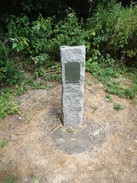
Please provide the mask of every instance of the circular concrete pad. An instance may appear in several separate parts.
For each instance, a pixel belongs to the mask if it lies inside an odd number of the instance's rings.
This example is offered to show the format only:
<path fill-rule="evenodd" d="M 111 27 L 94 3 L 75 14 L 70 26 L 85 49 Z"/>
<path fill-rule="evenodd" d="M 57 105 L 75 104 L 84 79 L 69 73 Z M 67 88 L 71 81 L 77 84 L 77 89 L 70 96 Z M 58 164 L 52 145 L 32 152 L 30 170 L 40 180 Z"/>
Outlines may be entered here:
<path fill-rule="evenodd" d="M 90 149 L 92 149 L 92 143 L 90 135 L 90 127 L 88 126 L 83 126 L 83 127 L 78 129 L 74 129 L 70 127 L 69 128 L 61 127 L 57 129 L 53 132 L 52 137 L 54 141 L 57 148 L 65 153 L 70 154 L 77 153 L 81 153 Z"/>

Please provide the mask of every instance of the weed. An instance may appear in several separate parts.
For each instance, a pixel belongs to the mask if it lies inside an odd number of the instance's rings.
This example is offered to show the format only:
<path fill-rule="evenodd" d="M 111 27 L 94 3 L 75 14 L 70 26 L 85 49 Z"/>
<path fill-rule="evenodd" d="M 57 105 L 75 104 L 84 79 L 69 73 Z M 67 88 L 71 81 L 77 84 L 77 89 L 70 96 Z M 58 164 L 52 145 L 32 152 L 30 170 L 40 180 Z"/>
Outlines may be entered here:
<path fill-rule="evenodd" d="M 30 120 L 29 116 L 26 116 L 25 122 L 26 124 L 30 122 Z"/>
<path fill-rule="evenodd" d="M 32 87 L 34 89 L 39 89 L 40 88 L 40 84 L 38 84 L 38 83 L 34 81 Z"/>
<path fill-rule="evenodd" d="M 2 141 L 1 143 L 1 147 L 4 148 L 6 144 L 6 141 Z"/>
<path fill-rule="evenodd" d="M 0 118 L 4 118 L 8 113 L 10 115 L 15 113 L 20 114 L 20 109 L 18 105 L 14 100 L 13 91 L 8 89 L 5 90 L 0 93 Z"/>
<path fill-rule="evenodd" d="M 39 183 L 38 179 L 36 179 L 35 178 L 34 183 Z"/>
<path fill-rule="evenodd" d="M 20 98 L 17 102 L 19 106 L 20 104 L 21 106 L 22 101 Z"/>
<path fill-rule="evenodd" d="M 107 100 L 108 102 L 112 102 L 113 103 L 114 102 L 112 96 L 110 95 L 106 95 Z"/>
<path fill-rule="evenodd" d="M 121 85 L 120 81 L 115 81 L 114 79 L 118 77 L 120 77 L 119 76 L 123 70 L 119 70 L 121 69 L 116 67 L 114 68 L 112 67 L 114 63 L 113 58 L 111 61 L 109 58 L 109 63 L 113 62 L 112 63 L 112 66 L 110 66 L 107 64 L 105 65 L 101 63 L 95 62 L 91 59 L 90 58 L 87 62 L 86 66 L 86 70 L 92 73 L 92 75 L 93 75 L 101 81 L 103 82 L 106 87 L 106 92 L 112 94 L 117 95 L 121 98 L 128 98 L 134 100 L 137 94 L 137 84 L 136 73 L 134 73 L 133 87 L 131 88 L 123 88 Z M 105 60 L 106 59 L 101 56 L 101 58 Z M 114 81 L 111 81 L 112 77 Z M 135 68 L 134 70 L 136 70 Z"/>
<path fill-rule="evenodd" d="M 111 95 L 106 95 L 107 101 L 113 103 L 114 109 L 116 109 L 118 111 L 123 109 L 123 106 L 120 104 L 115 103 Z"/>
<path fill-rule="evenodd" d="M 97 105 L 95 108 L 95 111 L 98 110 L 99 107 Z"/>
<path fill-rule="evenodd" d="M 136 96 L 136 94 L 133 89 L 127 88 L 125 89 L 120 86 L 121 85 L 116 85 L 112 83 L 110 84 L 112 85 L 107 85 L 106 90 L 106 92 L 117 95 L 121 98 L 128 98 L 134 100 Z"/>
<path fill-rule="evenodd" d="M 71 129 L 69 126 L 69 129 L 68 127 L 66 131 L 69 133 L 73 133 L 72 127 Z"/>
<path fill-rule="evenodd" d="M 119 111 L 123 109 L 123 106 L 120 104 L 116 104 L 115 102 L 114 110 L 115 108 L 118 112 Z"/>
<path fill-rule="evenodd" d="M 7 176 L 4 182 L 5 183 L 17 183 L 17 177 L 9 175 L 10 176 Z"/>
<path fill-rule="evenodd" d="M 13 159 L 9 160 L 9 165 L 13 165 L 13 160 L 11 160 Z"/>

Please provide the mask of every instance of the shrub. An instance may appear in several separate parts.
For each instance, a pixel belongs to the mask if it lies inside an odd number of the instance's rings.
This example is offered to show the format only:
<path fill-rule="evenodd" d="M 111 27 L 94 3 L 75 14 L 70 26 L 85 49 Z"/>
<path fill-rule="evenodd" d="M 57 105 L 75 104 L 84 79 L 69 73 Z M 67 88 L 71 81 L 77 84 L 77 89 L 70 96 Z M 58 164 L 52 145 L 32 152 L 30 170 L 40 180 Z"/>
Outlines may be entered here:
<path fill-rule="evenodd" d="M 68 16 L 63 20 L 59 21 L 56 25 L 54 17 L 52 18 L 48 18 L 44 19 L 40 14 L 37 20 L 30 23 L 29 19 L 25 16 L 20 18 L 16 18 L 12 16 L 10 22 L 9 20 L 8 28 L 9 36 L 12 42 L 12 47 L 13 51 L 20 53 L 34 57 L 44 57 L 45 57 L 41 63 L 41 58 L 39 63 L 40 65 L 48 62 L 53 60 L 56 61 L 58 60 L 60 55 L 59 48 L 62 45 L 75 45 L 84 44 L 84 34 L 83 23 L 81 22 L 79 23 L 78 19 L 73 11 L 72 12 L 68 12 Z M 32 59 L 36 61 L 36 58 Z M 31 62 L 34 63 L 36 62 Z"/>
<path fill-rule="evenodd" d="M 13 64 L 11 60 L 9 60 L 8 56 L 10 52 L 9 47 L 10 46 L 7 46 L 6 42 L 4 42 L 0 41 L 0 80 L 1 86 L 5 81 L 7 84 L 11 84 L 15 83 L 18 78 L 18 73 Z"/>
<path fill-rule="evenodd" d="M 54 35 L 53 39 L 51 40 L 50 49 L 51 51 L 52 49 L 52 54 L 59 59 L 60 52 L 59 51 L 59 47 L 63 45 L 72 46 L 85 44 L 85 40 L 84 33 L 83 23 L 82 20 L 79 24 L 79 21 L 74 12 L 72 11 L 73 12 L 68 12 L 68 14 L 66 18 L 65 19 L 58 22 L 53 31 Z"/>
<path fill-rule="evenodd" d="M 135 64 L 137 59 L 137 11 L 137 7 L 133 7 L 125 8 L 120 5 L 122 4 L 116 4 L 113 0 L 113 2 L 108 4 L 104 10 L 104 6 L 100 4 L 98 7 L 95 13 L 94 12 L 94 16 L 88 19 L 86 25 L 87 32 L 89 35 L 94 32 L 95 33 L 90 36 L 89 37 L 89 41 L 91 41 L 91 43 L 92 47 L 98 50 L 103 54 L 109 53 L 113 58 L 117 59 L 126 60 L 127 65 Z"/>

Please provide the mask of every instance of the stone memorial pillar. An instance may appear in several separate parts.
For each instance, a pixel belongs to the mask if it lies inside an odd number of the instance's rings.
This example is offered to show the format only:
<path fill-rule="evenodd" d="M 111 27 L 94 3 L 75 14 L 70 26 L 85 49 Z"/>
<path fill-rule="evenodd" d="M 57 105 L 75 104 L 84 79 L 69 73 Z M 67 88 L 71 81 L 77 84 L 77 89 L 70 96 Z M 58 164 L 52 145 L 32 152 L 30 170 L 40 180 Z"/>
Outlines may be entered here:
<path fill-rule="evenodd" d="M 82 123 L 83 107 L 84 88 L 85 70 L 85 46 L 62 46 L 60 47 L 61 53 L 62 75 L 62 85 L 63 83 L 62 91 L 62 104 L 63 120 L 64 126 L 70 126 L 77 127 Z"/>

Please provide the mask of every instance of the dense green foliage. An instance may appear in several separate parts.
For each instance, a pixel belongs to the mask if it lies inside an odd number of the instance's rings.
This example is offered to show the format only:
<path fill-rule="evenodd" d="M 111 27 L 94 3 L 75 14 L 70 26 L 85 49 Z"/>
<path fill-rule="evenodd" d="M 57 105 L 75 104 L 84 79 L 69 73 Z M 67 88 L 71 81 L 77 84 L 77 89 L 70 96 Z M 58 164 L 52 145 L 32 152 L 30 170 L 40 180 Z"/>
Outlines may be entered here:
<path fill-rule="evenodd" d="M 0 51 L 1 60 L 0 81 L 8 84 L 12 84 L 19 80 L 23 73 L 20 66 L 30 65 L 35 72 L 41 66 L 47 67 L 47 68 L 54 65 L 58 62 L 60 62 L 60 56 L 59 45 L 72 45 L 83 44 L 85 43 L 84 39 L 84 35 L 83 22 L 78 23 L 78 19 L 73 11 L 68 13 L 67 17 L 63 20 L 62 20 L 55 24 L 55 18 L 48 18 L 44 19 L 40 14 L 36 21 L 30 22 L 27 16 L 16 18 L 18 17 L 13 16 L 9 19 L 7 29 L 8 27 L 8 37 L 6 42 L 1 42 L 2 46 Z M 24 63 L 24 59 L 26 60 Z"/>
<path fill-rule="evenodd" d="M 92 30 L 92 32 L 95 32 L 95 36 L 93 37 L 92 42 L 93 48 L 98 50 L 105 54 L 109 53 L 113 58 L 122 60 L 128 64 L 128 65 L 135 64 L 137 63 L 137 8 L 129 7 L 131 8 L 124 8 L 119 4 L 113 4 L 115 5 L 108 4 L 105 10 L 102 5 L 99 5 L 93 17 L 88 19 L 87 22 L 87 28 L 89 31 Z"/>
<path fill-rule="evenodd" d="M 45 19 L 40 15 L 37 20 L 30 23 L 28 18 L 25 16 L 20 18 L 12 17 L 8 25 L 8 29 L 9 35 L 12 41 L 12 48 L 14 52 L 18 52 L 24 54 L 24 55 L 35 56 L 39 55 L 44 54 L 44 58 L 43 62 L 47 62 L 50 58 L 55 60 L 54 61 L 54 62 L 58 61 L 57 58 L 59 59 L 59 46 L 65 44 L 69 45 L 82 44 L 84 43 L 84 39 L 82 29 L 82 27 L 74 13 L 72 12 L 73 13 L 68 13 L 67 17 L 64 20 L 60 21 L 56 24 L 54 18 L 47 18 Z M 42 64 L 42 61 L 39 61 L 39 64 Z"/>
<path fill-rule="evenodd" d="M 4 117 L 7 114 L 11 114 L 15 112 L 19 113 L 19 107 L 14 101 L 14 95 L 19 95 L 26 91 L 30 86 L 34 89 L 41 88 L 46 88 L 45 83 L 49 80 L 59 80 L 61 76 L 60 59 L 60 52 L 59 47 L 62 45 L 78 45 L 85 44 L 87 51 L 87 57 L 86 70 L 92 73 L 96 77 L 103 82 L 106 88 L 106 92 L 127 98 L 134 99 L 136 98 L 137 90 L 137 78 L 136 74 L 137 58 L 137 6 L 124 7 L 114 1 L 115 0 L 108 1 L 103 0 L 100 4 L 98 0 L 91 17 L 85 20 L 77 18 L 75 12 L 70 8 L 65 12 L 66 16 L 60 20 L 57 21 L 56 16 L 44 18 L 40 13 L 37 19 L 32 21 L 29 17 L 25 15 L 18 16 L 13 15 L 5 19 L 6 28 L 7 32 L 3 34 L 3 38 L 0 38 L 0 86 L 3 88 L 9 85 L 13 87 L 12 91 L 6 90 L 2 90 L 0 94 L 0 117 Z M 120 82 L 112 81 L 112 78 L 118 78 L 120 74 L 124 74 L 132 80 L 133 80 L 133 87 L 129 88 L 123 88 L 120 84 Z M 41 84 L 33 81 L 39 77 L 41 77 Z M 26 73 L 31 71 L 31 78 L 26 77 Z M 30 4 L 23 6 L 29 11 Z M 116 109 L 120 111 L 121 107 L 116 105 Z M 130 72 L 128 66 L 132 67 L 132 71 Z M 0 32 L 3 32 L 2 28 Z"/>

